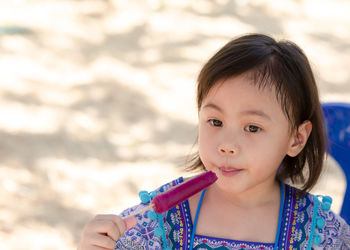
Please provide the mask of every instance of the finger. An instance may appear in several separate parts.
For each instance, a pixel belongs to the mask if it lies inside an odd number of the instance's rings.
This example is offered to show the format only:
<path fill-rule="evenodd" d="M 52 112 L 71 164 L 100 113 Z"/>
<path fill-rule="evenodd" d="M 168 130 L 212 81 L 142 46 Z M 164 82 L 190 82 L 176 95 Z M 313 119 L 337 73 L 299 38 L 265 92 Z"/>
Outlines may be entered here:
<path fill-rule="evenodd" d="M 116 241 L 107 236 L 100 234 L 95 234 L 91 240 L 92 244 L 92 246 L 97 247 L 99 247 L 103 249 L 115 249 L 116 245 Z"/>
<path fill-rule="evenodd" d="M 117 224 L 111 220 L 96 220 L 91 222 L 90 229 L 89 231 L 92 232 L 96 232 L 103 235 L 105 234 L 115 241 L 121 236 L 121 229 L 119 229 Z"/>
<path fill-rule="evenodd" d="M 114 221 L 114 222 L 117 226 L 121 235 L 124 234 L 125 230 L 126 230 L 126 226 L 122 218 L 118 217 L 116 217 Z"/>
<path fill-rule="evenodd" d="M 111 214 L 103 214 L 95 216 L 95 219 L 100 220 L 112 220 L 117 225 L 121 235 L 127 230 L 133 227 L 137 224 L 137 220 L 134 216 L 130 216 L 124 219 L 122 219 L 119 216 Z"/>
<path fill-rule="evenodd" d="M 134 216 L 130 216 L 128 217 L 127 217 L 123 219 L 125 226 L 126 230 L 127 230 L 135 226 L 136 226 L 137 222 L 137 220 Z"/>
<path fill-rule="evenodd" d="M 95 220 L 110 220 L 114 222 L 118 227 L 118 228 L 121 233 L 121 234 L 126 230 L 125 228 L 125 224 L 120 222 L 122 222 L 121 216 L 120 218 L 119 216 L 112 214 L 100 214 L 95 217 Z"/>

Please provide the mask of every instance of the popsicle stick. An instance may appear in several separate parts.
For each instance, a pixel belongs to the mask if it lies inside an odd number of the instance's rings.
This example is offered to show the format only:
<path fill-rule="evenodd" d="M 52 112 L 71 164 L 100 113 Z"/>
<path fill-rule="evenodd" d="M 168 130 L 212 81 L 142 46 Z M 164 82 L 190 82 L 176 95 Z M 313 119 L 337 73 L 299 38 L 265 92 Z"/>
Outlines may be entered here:
<path fill-rule="evenodd" d="M 135 213 L 128 215 L 126 218 L 134 216 L 143 212 L 149 209 L 150 207 L 151 209 L 154 205 L 155 204 L 150 204 L 150 205 L 140 210 L 135 212 Z"/>

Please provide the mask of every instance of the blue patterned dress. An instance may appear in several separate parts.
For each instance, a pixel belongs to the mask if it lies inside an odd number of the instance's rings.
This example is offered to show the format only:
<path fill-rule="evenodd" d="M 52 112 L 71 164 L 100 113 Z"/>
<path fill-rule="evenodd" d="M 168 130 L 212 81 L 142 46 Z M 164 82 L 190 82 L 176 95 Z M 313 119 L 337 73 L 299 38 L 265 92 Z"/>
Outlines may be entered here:
<path fill-rule="evenodd" d="M 290 186 L 284 184 L 284 193 L 283 210 L 280 212 L 282 216 L 279 223 L 279 233 L 277 245 L 277 249 L 350 249 L 350 227 L 343 219 L 329 210 L 331 202 L 330 197 L 324 197 L 308 194 L 305 196 L 300 196 L 296 189 Z M 149 250 L 164 249 L 190 249 L 191 237 L 193 225 L 188 201 L 186 200 L 163 214 L 155 214 L 151 209 L 147 210 L 136 216 L 138 223 L 134 228 L 128 230 L 117 242 L 116 249 L 145 249 Z M 229 249 L 242 249 L 250 250 L 263 249 L 270 250 L 274 249 L 274 244 L 270 243 L 248 242 L 226 239 L 210 237 L 203 235 L 194 235 L 193 249 L 218 249 L 222 250 Z M 150 193 L 150 199 L 160 193 L 182 182 L 184 178 L 180 178 L 169 183 Z M 126 210 L 120 216 L 125 217 L 149 205 L 150 200 L 145 198 L 142 203 Z"/>

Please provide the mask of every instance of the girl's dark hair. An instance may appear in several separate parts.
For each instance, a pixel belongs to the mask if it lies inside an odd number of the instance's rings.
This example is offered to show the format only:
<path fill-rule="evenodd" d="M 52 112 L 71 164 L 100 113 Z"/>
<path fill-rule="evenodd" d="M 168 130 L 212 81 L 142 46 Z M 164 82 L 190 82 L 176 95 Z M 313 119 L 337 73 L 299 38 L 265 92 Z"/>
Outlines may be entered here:
<path fill-rule="evenodd" d="M 292 134 L 306 119 L 312 123 L 312 131 L 308 140 L 303 150 L 295 157 L 285 156 L 277 176 L 278 180 L 286 180 L 290 179 L 293 183 L 302 182 L 302 192 L 310 190 L 315 184 L 321 173 L 325 154 L 326 140 L 322 108 L 320 103 L 316 84 L 313 73 L 308 60 L 304 53 L 297 45 L 292 42 L 284 40 L 278 42 L 269 36 L 261 34 L 249 34 L 230 41 L 213 56 L 203 67 L 198 77 L 197 96 L 197 100 L 198 110 L 200 110 L 203 100 L 207 95 L 212 87 L 220 80 L 222 80 L 245 73 L 253 78 L 252 82 L 260 88 L 273 87 L 276 91 L 276 97 L 291 125 Z M 191 159 L 187 170 L 205 169 L 198 153 Z"/>

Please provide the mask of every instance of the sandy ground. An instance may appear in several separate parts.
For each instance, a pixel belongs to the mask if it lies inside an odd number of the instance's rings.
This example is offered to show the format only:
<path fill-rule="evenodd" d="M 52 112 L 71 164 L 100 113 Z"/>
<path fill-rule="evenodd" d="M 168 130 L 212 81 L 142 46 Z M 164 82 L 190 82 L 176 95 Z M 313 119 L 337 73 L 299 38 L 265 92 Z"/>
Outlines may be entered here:
<path fill-rule="evenodd" d="M 196 113 L 194 95 L 196 77 L 201 66 L 214 52 L 234 36 L 249 32 L 262 32 L 295 41 L 303 48 L 313 64 L 318 82 L 322 101 L 350 101 L 350 15 L 350 1 L 328 0 L 269 1 L 257 0 L 218 0 L 214 1 L 190 0 L 109 1 L 105 0 L 13 1 L 3 0 L 0 4 L 0 211 L 0 249 L 73 249 L 79 239 L 83 225 L 97 213 L 117 213 L 139 201 L 137 194 L 141 189 L 152 190 L 162 183 L 181 175 L 190 175 L 182 170 L 187 155 L 193 151 L 192 145 L 196 139 Z M 331 162 L 315 192 L 327 193 L 335 197 L 334 209 L 339 212 L 345 187 L 344 178 L 335 163 Z"/>

